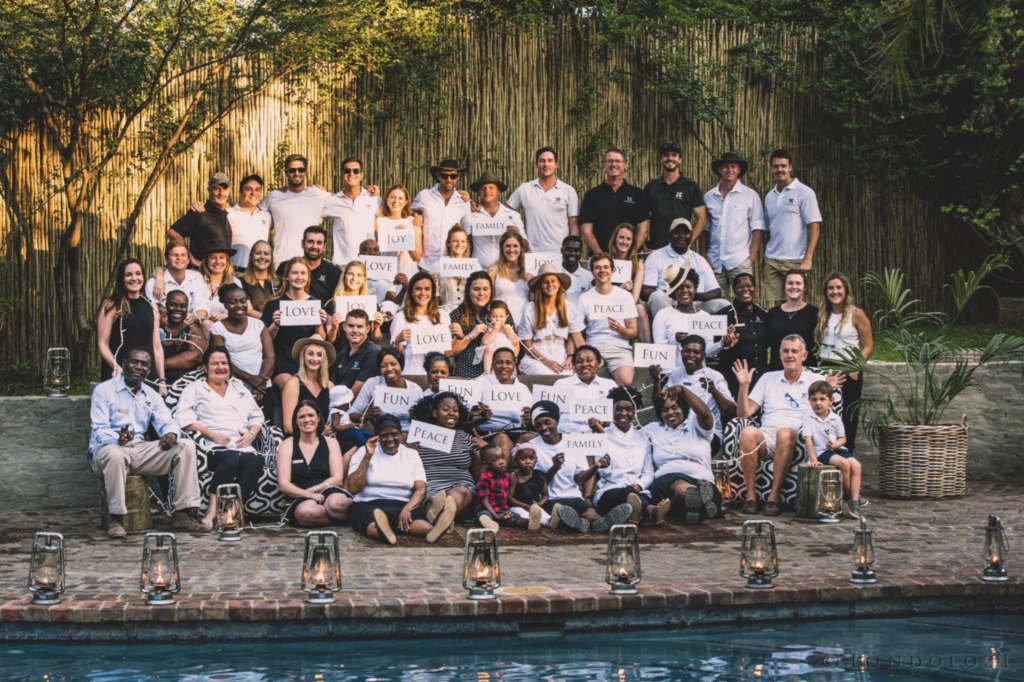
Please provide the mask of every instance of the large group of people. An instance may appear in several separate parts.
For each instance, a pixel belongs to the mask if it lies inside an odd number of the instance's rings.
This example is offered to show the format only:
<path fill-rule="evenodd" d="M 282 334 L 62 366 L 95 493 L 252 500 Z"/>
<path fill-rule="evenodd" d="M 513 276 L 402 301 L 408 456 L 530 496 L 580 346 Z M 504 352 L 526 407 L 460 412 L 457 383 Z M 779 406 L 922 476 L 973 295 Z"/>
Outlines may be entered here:
<path fill-rule="evenodd" d="M 853 352 L 872 355 L 871 325 L 841 272 L 827 275 L 819 308 L 804 299 L 822 220 L 814 191 L 794 177 L 790 153 L 778 149 L 769 156 L 774 185 L 764 197 L 742 183 L 749 162 L 731 153 L 711 163 L 720 181 L 706 193 L 681 173 L 682 148 L 668 141 L 658 151 L 663 173 L 642 188 L 625 182 L 626 156 L 614 147 L 603 154 L 604 181 L 582 195 L 557 177 L 558 154 L 548 146 L 535 153 L 537 177 L 512 190 L 491 171 L 460 190 L 466 167 L 448 158 L 429 169 L 436 183 L 414 195 L 404 187 L 363 186 L 363 161 L 352 156 L 340 164 L 344 187 L 335 194 L 306 182 L 310 163 L 300 154 L 284 159 L 285 186 L 265 193 L 263 179 L 253 173 L 241 179 L 239 201 L 232 206 L 230 177 L 219 171 L 210 178 L 209 195 L 168 228 L 164 265 L 147 278 L 139 260 L 123 261 L 97 321 L 103 381 L 93 395 L 90 463 L 107 488 L 112 537 L 123 537 L 125 475 L 174 475 L 174 528 L 202 532 L 214 525 L 215 498 L 203 513 L 192 443 L 178 437 L 190 430 L 207 451 L 214 484 L 238 482 L 245 498 L 254 493 L 263 463 L 252 443 L 266 423 L 275 423 L 285 433 L 276 460 L 279 491 L 290 501 L 284 521 L 307 528 L 346 522 L 368 537 L 391 543 L 402 533 L 437 541 L 461 517 L 488 527 L 557 528 L 601 532 L 622 521 L 661 523 L 671 514 L 693 524 L 722 514 L 722 498 L 712 475 L 712 458 L 722 452 L 723 426 L 730 418 L 761 418 L 739 434 L 740 465 L 747 488 L 742 513 L 779 514 L 782 476 L 777 474 L 762 509 L 755 495 L 757 459 L 774 457 L 776 472 L 787 472 L 800 443 L 812 464 L 832 462 L 844 470 L 849 513 L 859 515 L 859 466 L 854 459 L 856 411 L 832 414 L 831 391 L 842 386 L 846 405 L 860 398 L 861 377 L 804 372 L 804 367 L 829 367 Z M 644 399 L 633 387 L 637 365 L 651 374 L 656 421 L 642 428 L 636 418 Z M 408 437 L 414 421 L 453 433 L 443 449 Z M 554 376 L 553 399 L 533 400 L 520 375 Z M 637 343 L 671 349 L 672 366 L 639 364 Z M 196 370 L 206 370 L 181 390 L 173 417 L 162 401 L 169 385 Z M 606 451 L 585 453 L 566 445 L 577 435 L 600 434 Z M 764 244 L 764 271 L 754 273 Z M 160 441 L 142 440 L 151 426 Z"/>

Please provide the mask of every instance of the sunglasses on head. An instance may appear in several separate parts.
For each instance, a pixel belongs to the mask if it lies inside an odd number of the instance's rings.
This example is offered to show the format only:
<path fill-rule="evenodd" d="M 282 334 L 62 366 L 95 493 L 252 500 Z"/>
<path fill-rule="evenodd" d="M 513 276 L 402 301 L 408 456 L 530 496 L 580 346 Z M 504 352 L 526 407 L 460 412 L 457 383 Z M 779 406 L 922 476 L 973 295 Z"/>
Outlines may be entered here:
<path fill-rule="evenodd" d="M 454 173 L 438 173 L 438 177 L 442 179 L 458 179 L 460 176 L 460 174 L 456 172 Z"/>
<path fill-rule="evenodd" d="M 360 168 L 354 168 L 348 167 L 350 168 L 344 168 L 342 171 L 344 175 L 356 175 L 362 172 Z"/>
<path fill-rule="evenodd" d="M 305 173 L 307 168 L 303 167 L 296 167 L 294 168 L 290 168 L 285 171 L 289 174 L 296 173 Z"/>

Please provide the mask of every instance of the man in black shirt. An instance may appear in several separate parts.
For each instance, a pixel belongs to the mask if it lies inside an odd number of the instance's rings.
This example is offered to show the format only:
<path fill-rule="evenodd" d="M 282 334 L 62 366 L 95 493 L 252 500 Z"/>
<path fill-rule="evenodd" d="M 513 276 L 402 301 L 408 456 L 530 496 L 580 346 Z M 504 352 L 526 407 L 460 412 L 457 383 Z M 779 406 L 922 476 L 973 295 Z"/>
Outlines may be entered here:
<path fill-rule="evenodd" d="M 228 177 L 225 173 L 219 172 L 211 176 L 209 184 L 209 199 L 204 205 L 205 210 L 201 212 L 191 210 L 175 222 L 166 232 L 166 239 L 170 241 L 175 240 L 184 242 L 188 237 L 190 265 L 199 269 L 202 259 L 200 254 L 214 243 L 232 245 L 232 231 L 227 219 L 227 210 L 230 205 L 230 186 Z"/>
<path fill-rule="evenodd" d="M 326 232 L 321 226 L 311 226 L 304 229 L 302 244 L 304 254 L 303 258 L 310 270 L 309 291 L 310 297 L 320 301 L 323 307 L 332 300 L 341 278 L 341 268 L 334 264 L 322 258 L 325 249 L 326 239 Z M 283 277 L 287 261 L 278 265 L 277 272 L 278 277 Z"/>
<path fill-rule="evenodd" d="M 352 389 L 353 395 L 358 395 L 364 382 L 371 377 L 379 376 L 377 358 L 381 348 L 368 339 L 369 315 L 363 309 L 353 309 L 347 313 L 343 326 L 347 346 L 338 352 L 331 379 L 336 386 L 346 386 Z"/>
<path fill-rule="evenodd" d="M 591 254 L 608 251 L 608 242 L 613 231 L 621 223 L 630 223 L 636 227 L 638 244 L 643 244 L 646 239 L 650 214 L 646 197 L 641 189 L 624 181 L 623 174 L 627 165 L 622 151 L 615 148 L 606 150 L 602 162 L 606 177 L 602 184 L 587 191 L 584 196 L 579 217 L 581 234 Z"/>
<path fill-rule="evenodd" d="M 702 191 L 696 181 L 681 175 L 680 171 L 681 159 L 681 148 L 678 143 L 670 141 L 663 144 L 659 151 L 659 160 L 663 168 L 663 175 L 650 181 L 643 189 L 652 215 L 647 246 L 651 251 L 668 245 L 670 241 L 670 226 L 676 218 L 686 218 L 693 226 L 692 242 L 696 244 L 707 223 L 706 210 Z"/>

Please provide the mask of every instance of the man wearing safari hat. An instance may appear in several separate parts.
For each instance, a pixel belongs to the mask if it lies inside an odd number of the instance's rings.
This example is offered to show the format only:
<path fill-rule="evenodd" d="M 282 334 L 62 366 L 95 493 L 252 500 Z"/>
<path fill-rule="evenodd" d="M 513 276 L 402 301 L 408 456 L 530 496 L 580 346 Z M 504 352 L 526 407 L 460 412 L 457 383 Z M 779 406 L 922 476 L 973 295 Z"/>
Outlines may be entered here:
<path fill-rule="evenodd" d="M 728 301 L 721 299 L 721 291 L 718 287 L 711 267 L 705 259 L 690 248 L 693 231 L 690 221 L 684 218 L 677 218 L 670 224 L 670 244 L 650 253 L 645 262 L 645 271 L 641 297 L 648 302 L 649 317 L 653 320 L 662 308 L 673 307 L 673 301 L 666 291 L 668 284 L 664 278 L 669 265 L 693 269 L 699 276 L 696 299 L 698 307 L 706 312 L 713 313 L 729 305 Z"/>
<path fill-rule="evenodd" d="M 720 178 L 720 182 L 703 196 L 709 218 L 707 231 L 701 237 L 708 257 L 723 295 L 730 299 L 733 279 L 741 273 L 753 273 L 753 267 L 764 235 L 765 227 L 762 204 L 757 193 L 743 184 L 739 179 L 747 172 L 748 162 L 730 151 L 712 162 L 712 169 Z"/>
<path fill-rule="evenodd" d="M 489 171 L 483 173 L 478 180 L 470 186 L 471 191 L 477 194 L 479 201 L 479 209 L 465 216 L 462 226 L 472 238 L 473 255 L 484 269 L 497 261 L 499 256 L 499 242 L 502 235 L 509 229 L 522 233 L 523 223 L 518 212 L 502 204 L 499 198 L 507 189 L 507 185 Z"/>
<path fill-rule="evenodd" d="M 461 224 L 470 209 L 468 194 L 457 190 L 457 185 L 467 168 L 454 159 L 445 159 L 430 168 L 430 172 L 436 183 L 433 187 L 419 191 L 410 208 L 423 217 L 423 253 L 420 263 L 421 268 L 429 269 L 438 261 L 443 254 L 448 231 L 453 225 Z"/>
<path fill-rule="evenodd" d="M 175 240 L 184 242 L 188 238 L 190 264 L 194 267 L 201 267 L 201 253 L 213 242 L 231 245 L 232 241 L 232 231 L 226 215 L 229 207 L 230 185 L 228 176 L 222 172 L 217 172 L 211 176 L 209 183 L 209 194 L 203 212 L 189 211 L 165 231 L 167 241 Z"/>
<path fill-rule="evenodd" d="M 693 239 L 699 238 L 707 223 L 703 196 L 698 183 L 694 180 L 683 175 L 680 170 L 683 151 L 677 142 L 667 141 L 659 148 L 659 158 L 663 171 L 662 176 L 651 180 L 644 188 L 651 214 L 649 235 L 647 241 L 648 248 L 655 249 L 665 247 L 670 241 L 670 228 L 673 221 L 678 218 L 686 218 L 693 226 Z"/>

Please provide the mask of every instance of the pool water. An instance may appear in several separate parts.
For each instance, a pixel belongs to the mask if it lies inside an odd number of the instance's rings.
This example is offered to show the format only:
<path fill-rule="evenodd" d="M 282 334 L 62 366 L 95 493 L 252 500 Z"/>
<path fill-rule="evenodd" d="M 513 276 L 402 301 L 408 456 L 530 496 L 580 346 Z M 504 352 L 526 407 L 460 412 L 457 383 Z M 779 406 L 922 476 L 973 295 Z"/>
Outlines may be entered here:
<path fill-rule="evenodd" d="M 0 680 L 123 682 L 131 680 L 212 681 L 216 682 L 298 680 L 333 682 L 549 681 L 664 682 L 688 680 L 769 680 L 802 681 L 979 680 L 1024 681 L 1024 615 L 982 615 L 822 621 L 797 624 L 762 624 L 683 630 L 663 630 L 542 637 L 495 637 L 385 641 L 242 642 L 153 644 L 0 644 Z"/>

